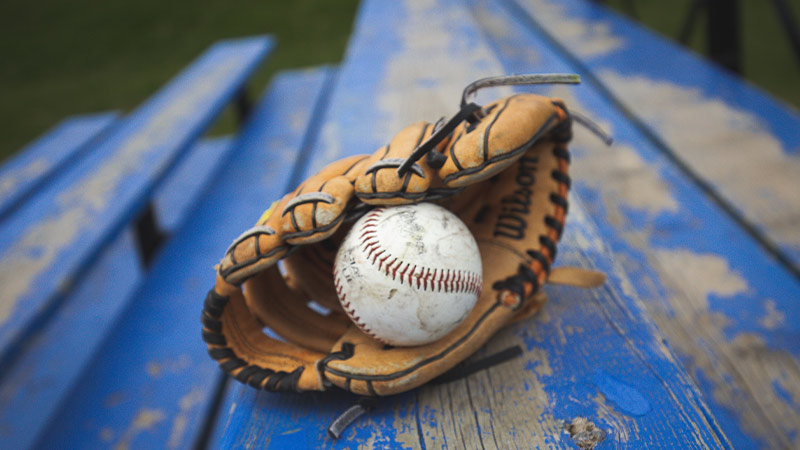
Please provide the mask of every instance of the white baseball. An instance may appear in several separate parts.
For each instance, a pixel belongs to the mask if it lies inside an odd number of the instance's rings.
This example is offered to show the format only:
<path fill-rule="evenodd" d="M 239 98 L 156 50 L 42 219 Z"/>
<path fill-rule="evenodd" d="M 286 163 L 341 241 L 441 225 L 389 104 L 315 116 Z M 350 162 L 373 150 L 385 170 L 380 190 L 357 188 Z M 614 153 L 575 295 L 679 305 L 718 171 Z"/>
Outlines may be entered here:
<path fill-rule="evenodd" d="M 347 235 L 336 256 L 334 268 L 334 278 L 339 298 L 344 310 L 363 332 L 387 344 L 398 346 L 413 346 L 432 342 L 446 335 L 465 319 L 476 303 L 482 287 L 482 265 L 477 243 L 465 224 L 451 212 L 435 204 L 420 204 L 375 208 L 357 221 Z"/>

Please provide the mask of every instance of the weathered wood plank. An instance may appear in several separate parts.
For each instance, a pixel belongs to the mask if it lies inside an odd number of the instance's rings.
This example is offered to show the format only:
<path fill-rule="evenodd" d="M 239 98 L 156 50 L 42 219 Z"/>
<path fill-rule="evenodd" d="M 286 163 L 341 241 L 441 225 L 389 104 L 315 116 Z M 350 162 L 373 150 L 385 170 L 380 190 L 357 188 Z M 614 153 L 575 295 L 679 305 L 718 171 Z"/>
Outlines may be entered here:
<path fill-rule="evenodd" d="M 0 170 L 0 222 L 10 214 L 26 199 L 45 184 L 52 181 L 54 175 L 63 170 L 66 166 L 79 160 L 87 149 L 91 148 L 118 119 L 118 113 L 110 112 L 68 118 L 59 123 L 41 137 L 21 150 L 15 157 L 4 163 Z"/>
<path fill-rule="evenodd" d="M 574 192 L 585 201 L 590 214 L 596 220 L 604 240 L 630 277 L 629 292 L 642 300 L 646 308 L 705 395 L 719 424 L 736 448 L 795 448 L 798 444 L 800 392 L 800 330 L 792 319 L 800 314 L 800 286 L 795 278 L 780 265 L 668 158 L 604 96 L 587 79 L 583 88 L 572 90 L 554 89 L 550 92 L 563 97 L 570 106 L 599 119 L 615 136 L 616 144 L 608 149 L 579 128 L 574 141 Z M 489 7 L 475 2 L 472 8 L 509 72 L 522 70 L 544 72 L 577 71 L 581 69 L 566 63 L 563 54 L 538 32 L 537 24 L 546 21 L 571 32 L 552 36 L 559 41 L 583 39 L 583 52 L 573 50 L 578 58 L 601 58 L 605 53 L 636 44 L 613 33 L 606 23 L 574 16 L 562 5 L 536 3 L 533 16 L 505 1 Z M 517 52 L 520 47 L 536 51 Z"/>
<path fill-rule="evenodd" d="M 118 317 L 125 308 L 126 300 L 134 292 L 144 274 L 137 257 L 135 237 L 130 230 L 124 230 L 98 257 L 95 264 L 84 279 L 67 298 L 57 317 L 48 326 L 28 339 L 24 349 L 11 367 L 7 368 L 0 384 L 0 448 L 30 448 L 53 415 L 101 344 L 103 338 L 113 327 Z"/>
<path fill-rule="evenodd" d="M 779 255 L 800 278 L 800 195 L 800 114 L 732 74 L 720 69 L 672 43 L 601 7 L 582 0 L 559 2 L 544 0 L 520 0 L 520 4 L 536 17 L 543 28 L 579 59 L 629 113 L 637 118 L 655 141 L 707 190 L 741 219 L 744 226 L 753 227 L 753 234 Z"/>
<path fill-rule="evenodd" d="M 728 446 L 694 385 L 664 345 L 659 333 L 643 314 L 639 300 L 627 291 L 632 282 L 603 248 L 602 240 L 578 201 L 573 206 L 559 262 L 599 268 L 612 276 L 606 287 L 592 291 L 547 287 L 552 300 L 536 318 L 507 328 L 493 339 L 476 358 L 517 343 L 526 351 L 522 357 L 454 382 L 436 385 L 381 400 L 376 410 L 355 422 L 339 442 L 326 437 L 326 428 L 357 398 L 340 392 L 280 396 L 240 386 L 221 444 L 228 448 L 281 448 L 285 447 L 358 448 L 390 447 L 421 448 L 573 448 L 577 445 L 565 430 L 566 425 L 583 418 L 596 425 L 607 442 L 617 447 L 692 448 L 723 448 Z M 309 172 L 331 160 L 352 154 L 375 151 L 403 126 L 417 120 L 434 121 L 457 110 L 462 88 L 473 79 L 505 72 L 462 3 L 446 0 L 423 2 L 363 2 L 346 59 L 315 152 L 319 159 Z M 508 90 L 494 90 L 490 96 L 500 96 Z"/>
<path fill-rule="evenodd" d="M 194 206 L 198 196 L 202 196 L 208 188 L 215 180 L 219 171 L 229 158 L 232 151 L 234 138 L 230 136 L 202 140 L 194 147 L 154 195 L 152 202 L 158 226 L 166 233 L 173 233 L 177 231 Z"/>
<path fill-rule="evenodd" d="M 49 318 L 63 299 L 64 295 L 82 276 L 98 252 L 140 212 L 154 190 L 235 94 L 272 46 L 268 37 L 218 43 L 168 85 L 134 112 L 106 139 L 66 173 L 37 194 L 37 201 L 21 208 L 8 220 L 0 224 L 0 319 L 0 372 L 5 369 L 25 338 Z"/>
<path fill-rule="evenodd" d="M 231 241 L 269 206 L 270 200 L 282 194 L 298 161 L 297 152 L 304 144 L 309 122 L 314 120 L 320 99 L 332 75 L 330 69 L 279 75 L 254 111 L 251 120 L 235 143 L 232 159 L 219 175 L 200 208 L 195 209 L 155 262 L 145 282 L 133 296 L 133 300 L 101 347 L 96 350 L 92 360 L 47 427 L 37 437 L 35 448 L 61 448 L 65 442 L 76 448 L 116 447 L 121 448 L 189 448 L 199 443 L 216 396 L 223 375 L 208 354 L 200 336 L 199 312 L 214 275 L 213 267 Z"/>
<path fill-rule="evenodd" d="M 225 448 L 222 445 L 222 437 L 231 417 L 230 413 L 236 406 L 240 392 L 239 385 L 236 380 L 226 376 L 222 376 L 224 385 L 222 386 L 221 399 L 218 406 L 216 406 L 216 414 L 208 432 L 208 437 L 202 448 L 210 450 Z"/>
<path fill-rule="evenodd" d="M 239 387 L 239 396 L 226 408 L 231 414 L 221 448 L 369 448 L 382 447 L 415 448 L 572 448 L 577 444 L 564 428 L 585 419 L 598 429 L 604 445 L 619 448 L 725 448 L 726 441 L 705 418 L 708 413 L 696 397 L 695 388 L 652 329 L 652 323 L 630 307 L 635 300 L 618 290 L 631 284 L 623 268 L 615 265 L 580 204 L 572 203 L 572 217 L 561 250 L 562 263 L 595 267 L 611 273 L 612 281 L 598 293 L 569 288 L 547 288 L 551 301 L 536 318 L 505 329 L 474 357 L 479 358 L 516 344 L 526 349 L 523 357 L 447 384 L 422 387 L 416 391 L 380 400 L 376 409 L 354 423 L 341 440 L 335 441 L 326 436 L 327 425 L 357 398 L 341 392 L 284 395 L 253 391 L 247 387 Z"/>
<path fill-rule="evenodd" d="M 24 351 L 5 372 L 0 384 L 0 448 L 27 448 L 45 426 L 60 403 L 68 393 L 95 352 L 128 306 L 133 293 L 146 274 L 140 263 L 133 227 L 129 227 L 114 240 L 98 257 L 85 276 L 66 297 L 57 315 L 42 329 L 27 340 Z M 187 218 L 187 211 L 196 205 L 203 189 L 220 165 L 222 157 L 231 151 L 231 141 L 229 137 L 199 142 L 165 183 L 155 194 L 155 199 L 170 207 L 170 225 L 181 222 Z"/>

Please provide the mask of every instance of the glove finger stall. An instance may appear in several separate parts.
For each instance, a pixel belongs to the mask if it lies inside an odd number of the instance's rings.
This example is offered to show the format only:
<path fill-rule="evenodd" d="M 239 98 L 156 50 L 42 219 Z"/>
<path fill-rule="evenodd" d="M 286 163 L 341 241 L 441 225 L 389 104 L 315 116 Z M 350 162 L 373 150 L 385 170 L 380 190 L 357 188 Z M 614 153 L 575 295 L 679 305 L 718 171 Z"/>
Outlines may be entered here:
<path fill-rule="evenodd" d="M 518 94 L 487 105 L 483 110 L 484 116 L 476 123 L 463 122 L 454 132 L 452 139 L 444 153 L 448 157 L 439 172 L 439 176 L 447 187 L 460 187 L 482 181 L 506 169 L 518 159 L 536 142 L 566 118 L 564 111 L 554 105 L 552 99 L 532 94 Z"/>
<path fill-rule="evenodd" d="M 355 156 L 332 163 L 316 175 L 310 178 L 295 191 L 279 213 L 282 219 L 281 224 L 281 234 L 284 241 L 293 245 L 307 244 L 317 242 L 327 238 L 333 234 L 342 223 L 347 211 L 347 207 L 354 193 L 352 182 L 355 175 L 360 172 L 366 159 L 364 156 Z"/>
<path fill-rule="evenodd" d="M 223 279 L 229 283 L 238 284 L 262 270 L 274 265 L 277 261 L 286 256 L 290 248 L 282 239 L 280 225 L 280 217 L 274 211 L 282 208 L 290 198 L 286 196 L 280 201 L 273 204 L 262 216 L 257 225 L 251 228 L 235 239 L 226 252 L 218 267 L 218 272 Z"/>
<path fill-rule="evenodd" d="M 396 205 L 414 203 L 424 200 L 435 179 L 435 173 L 423 159 L 415 163 L 407 173 L 401 177 L 397 175 L 397 169 L 408 157 L 433 131 L 433 125 L 423 122 L 417 122 L 400 131 L 391 141 L 388 145 L 378 150 L 367 162 L 365 171 L 356 179 L 355 186 L 356 194 L 362 202 L 373 205 Z"/>

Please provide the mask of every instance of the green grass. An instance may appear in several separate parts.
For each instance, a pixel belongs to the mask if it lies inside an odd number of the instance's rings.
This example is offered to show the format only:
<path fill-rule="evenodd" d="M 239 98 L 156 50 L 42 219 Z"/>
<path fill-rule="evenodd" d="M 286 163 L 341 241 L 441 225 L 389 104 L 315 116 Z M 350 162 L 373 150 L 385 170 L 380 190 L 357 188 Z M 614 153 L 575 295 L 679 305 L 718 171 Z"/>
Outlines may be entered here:
<path fill-rule="evenodd" d="M 270 33 L 278 38 L 278 46 L 263 69 L 255 75 L 251 88 L 258 95 L 276 70 L 339 62 L 350 34 L 358 0 L 223 1 L 87 0 L 60 1 L 50 0 L 3 0 L 0 4 L 0 130 L 0 160 L 9 156 L 66 116 L 116 109 L 128 112 L 149 97 L 210 45 L 219 39 Z M 217 131 L 229 130 L 231 121 L 229 114 Z"/>
<path fill-rule="evenodd" d="M 753 83 L 795 107 L 800 109 L 800 61 L 792 51 L 787 35 L 780 22 L 771 1 L 765 0 L 740 0 L 740 23 L 743 76 Z M 686 18 L 692 0 L 633 0 L 634 8 L 639 20 L 648 27 L 676 41 Z M 703 55 L 706 49 L 705 28 L 705 14 L 700 15 L 689 43 L 692 50 Z M 630 14 L 630 10 L 626 5 L 630 1 L 616 0 L 608 0 L 608 5 L 626 14 Z M 787 0 L 796 22 L 800 25 L 800 0 Z"/>
<path fill-rule="evenodd" d="M 0 137 L 0 160 L 5 159 L 66 116 L 114 109 L 128 112 L 155 92 L 206 48 L 218 39 L 268 33 L 278 36 L 278 47 L 265 66 L 253 79 L 252 94 L 259 94 L 274 71 L 340 61 L 347 43 L 358 0 L 185 1 L 59 0 L 3 0 L 0 4 Z M 770 2 L 763 0 L 742 0 L 744 75 L 754 83 L 800 108 L 800 62 L 795 58 Z M 681 28 L 690 0 L 634 0 L 638 15 L 646 25 L 674 39 Z M 690 44 L 695 51 L 702 52 L 705 46 L 703 30 L 701 25 L 695 31 Z M 216 133 L 232 131 L 232 114 L 227 113 L 215 128 Z M 800 0 L 789 0 L 796 17 L 800 21 Z M 611 6 L 625 11 L 623 0 L 608 0 Z"/>

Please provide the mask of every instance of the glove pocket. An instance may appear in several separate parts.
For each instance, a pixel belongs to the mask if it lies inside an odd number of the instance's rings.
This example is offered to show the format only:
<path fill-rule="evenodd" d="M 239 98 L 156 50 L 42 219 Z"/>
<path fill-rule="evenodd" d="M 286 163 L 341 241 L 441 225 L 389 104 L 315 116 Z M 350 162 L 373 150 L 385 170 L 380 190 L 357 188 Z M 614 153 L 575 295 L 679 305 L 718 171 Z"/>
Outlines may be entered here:
<path fill-rule="evenodd" d="M 327 383 L 360 395 L 380 396 L 396 394 L 416 388 L 446 372 L 478 350 L 490 337 L 511 320 L 514 312 L 496 301 L 496 297 L 489 286 L 485 288 L 475 307 L 461 324 L 442 339 L 432 343 L 413 347 L 396 347 L 388 346 L 365 334 L 353 325 L 339 340 L 329 355 L 320 362 L 320 372 Z"/>

